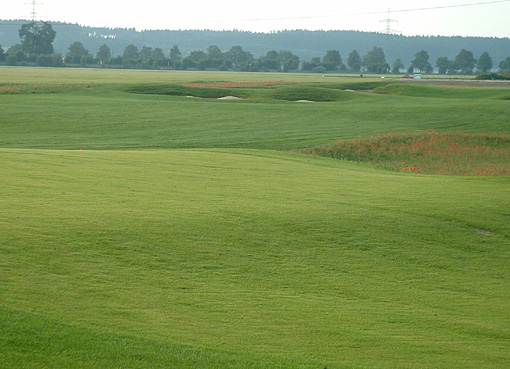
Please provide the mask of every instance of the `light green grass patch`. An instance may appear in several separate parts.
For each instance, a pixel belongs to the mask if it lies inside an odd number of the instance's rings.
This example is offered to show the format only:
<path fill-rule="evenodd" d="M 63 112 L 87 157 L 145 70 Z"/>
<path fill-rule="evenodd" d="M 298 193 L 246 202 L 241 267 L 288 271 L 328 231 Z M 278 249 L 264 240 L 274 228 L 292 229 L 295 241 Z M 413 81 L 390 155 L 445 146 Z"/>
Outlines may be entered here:
<path fill-rule="evenodd" d="M 54 321 L 172 344 L 182 344 L 239 354 L 239 367 L 245 367 L 244 355 L 275 355 L 285 362 L 307 363 L 316 360 L 340 367 L 345 363 L 361 367 L 394 368 L 431 368 L 439 362 L 450 368 L 503 368 L 509 365 L 505 342 L 509 339 L 508 236 L 509 182 L 502 179 L 471 179 L 436 177 L 410 177 L 328 159 L 261 151 L 146 151 L 130 152 L 0 150 L 3 185 L 0 189 L 1 275 L 0 293 L 4 305 L 17 311 L 35 313 Z"/>

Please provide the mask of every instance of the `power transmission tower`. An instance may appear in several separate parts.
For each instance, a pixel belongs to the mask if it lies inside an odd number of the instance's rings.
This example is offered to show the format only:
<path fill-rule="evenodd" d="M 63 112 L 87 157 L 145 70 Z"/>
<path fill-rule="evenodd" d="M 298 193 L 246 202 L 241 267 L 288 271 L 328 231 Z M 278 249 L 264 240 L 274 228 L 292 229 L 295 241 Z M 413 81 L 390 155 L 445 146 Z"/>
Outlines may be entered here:
<path fill-rule="evenodd" d="M 30 2 L 24 4 L 31 5 L 32 10 L 31 12 L 31 16 L 32 22 L 35 22 L 37 17 L 36 7 L 37 5 L 41 5 L 44 4 L 36 1 L 37 0 L 33 0 Z"/>
<path fill-rule="evenodd" d="M 386 22 L 386 30 L 383 32 L 389 35 L 390 34 L 397 34 L 401 33 L 401 32 L 391 28 L 391 23 L 398 23 L 398 21 L 396 20 L 391 19 L 390 14 L 390 8 L 388 8 L 388 15 L 387 19 L 382 20 L 379 22 Z"/>

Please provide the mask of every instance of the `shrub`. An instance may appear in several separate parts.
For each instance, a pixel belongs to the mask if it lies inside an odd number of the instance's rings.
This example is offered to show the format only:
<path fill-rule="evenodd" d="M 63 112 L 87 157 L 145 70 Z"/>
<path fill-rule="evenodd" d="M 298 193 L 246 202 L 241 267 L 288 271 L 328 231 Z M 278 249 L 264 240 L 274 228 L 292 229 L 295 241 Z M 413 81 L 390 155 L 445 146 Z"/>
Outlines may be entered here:
<path fill-rule="evenodd" d="M 17 65 L 18 59 L 15 55 L 9 54 L 11 55 L 7 55 L 6 60 L 6 64 L 10 66 L 14 66 Z"/>
<path fill-rule="evenodd" d="M 487 74 L 483 74 L 476 77 L 476 79 L 481 80 L 510 80 L 510 74 L 496 73 L 485 73 Z"/>

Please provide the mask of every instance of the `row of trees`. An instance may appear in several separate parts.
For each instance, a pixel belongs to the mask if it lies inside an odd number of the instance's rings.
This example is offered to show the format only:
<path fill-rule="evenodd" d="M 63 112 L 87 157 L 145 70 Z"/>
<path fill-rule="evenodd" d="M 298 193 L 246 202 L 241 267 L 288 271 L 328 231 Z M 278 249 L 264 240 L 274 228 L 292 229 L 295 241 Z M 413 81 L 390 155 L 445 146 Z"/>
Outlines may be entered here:
<path fill-rule="evenodd" d="M 348 67 L 351 72 L 369 71 L 368 72 L 385 74 L 390 72 L 390 67 L 386 60 L 383 48 L 375 47 L 364 56 L 362 58 L 355 49 L 348 56 L 346 67 L 342 62 L 342 58 L 337 50 L 328 51 L 321 62 L 320 58 L 315 58 L 310 62 L 303 62 L 302 70 L 315 72 L 338 71 L 348 71 Z M 477 59 L 475 59 L 472 52 L 464 49 L 462 49 L 452 61 L 445 57 L 439 57 L 435 64 L 440 74 L 454 74 L 458 73 L 468 75 L 473 73 L 475 66 L 478 72 L 483 73 L 490 71 L 493 67 L 493 61 L 489 54 L 485 52 Z M 428 51 L 422 50 L 416 54 L 407 71 L 409 73 L 416 71 L 423 73 L 433 73 L 433 67 L 429 60 Z M 391 68 L 391 73 L 395 74 L 399 74 L 405 67 L 401 59 L 396 59 Z M 501 71 L 506 72 L 510 72 L 510 57 L 508 57 L 498 65 Z"/>
<path fill-rule="evenodd" d="M 121 57 L 111 58 L 108 47 L 103 45 L 97 55 L 102 64 L 119 64 L 129 68 L 133 68 L 168 67 L 178 69 L 193 69 L 204 70 L 208 69 L 225 70 L 240 70 L 244 71 L 263 70 L 290 71 L 299 69 L 300 58 L 288 51 L 269 51 L 263 56 L 256 58 L 248 51 L 243 50 L 242 46 L 233 46 L 228 51 L 224 52 L 216 45 L 209 46 L 206 51 L 201 50 L 193 51 L 186 57 L 183 56 L 177 45 L 173 46 L 169 52 L 169 56 L 165 57 L 162 49 L 158 48 L 152 48 L 145 46 L 139 50 L 136 46 L 131 44 L 126 47 Z"/>
<path fill-rule="evenodd" d="M 300 58 L 289 51 L 269 51 L 264 55 L 257 58 L 240 46 L 234 46 L 224 53 L 217 45 L 209 46 L 206 51 L 200 50 L 193 51 L 185 58 L 177 45 L 172 46 L 167 57 L 161 48 L 153 48 L 145 46 L 140 49 L 133 44 L 128 45 L 121 54 L 115 57 L 107 45 L 103 44 L 94 57 L 79 41 L 71 43 L 65 56 L 54 52 L 52 44 L 56 34 L 49 23 L 37 24 L 33 22 L 22 26 L 19 32 L 21 43 L 13 46 L 5 53 L 0 46 L 0 60 L 12 65 L 22 62 L 31 62 L 41 66 L 79 65 L 83 66 L 92 65 L 115 66 L 127 68 L 172 68 L 177 69 L 263 71 L 295 71 L 300 70 L 321 73 L 331 72 L 376 73 L 384 74 L 389 73 L 399 74 L 405 67 L 400 59 L 395 60 L 391 68 L 387 62 L 383 49 L 376 46 L 362 57 L 357 50 L 350 51 L 345 64 L 338 50 L 330 50 L 322 57 L 316 57 L 309 61 L 300 62 Z M 440 74 L 472 74 L 476 67 L 478 72 L 486 73 L 494 67 L 492 59 L 487 52 L 482 53 L 477 60 L 471 51 L 462 49 L 453 61 L 445 57 L 439 57 L 435 64 Z M 407 70 L 408 74 L 414 72 L 431 73 L 434 69 L 425 50 L 417 52 Z M 510 56 L 498 64 L 501 72 L 510 72 Z"/>

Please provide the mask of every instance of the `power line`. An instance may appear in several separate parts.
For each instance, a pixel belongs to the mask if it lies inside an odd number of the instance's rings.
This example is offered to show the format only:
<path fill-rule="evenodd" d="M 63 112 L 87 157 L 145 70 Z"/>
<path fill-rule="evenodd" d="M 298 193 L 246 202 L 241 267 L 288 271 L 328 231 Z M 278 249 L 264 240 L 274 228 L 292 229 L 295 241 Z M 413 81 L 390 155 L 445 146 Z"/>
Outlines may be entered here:
<path fill-rule="evenodd" d="M 230 20 L 224 20 L 212 21 L 215 22 L 232 22 L 236 21 L 251 22 L 266 21 L 289 20 L 314 19 L 325 18 L 330 18 L 344 16 L 358 16 L 369 15 L 386 14 L 388 11 L 378 11 L 376 12 L 370 12 L 356 13 L 344 14 L 324 15 L 292 17 L 263 18 L 244 19 Z M 510 2 L 510 0 L 498 0 L 494 1 L 486 1 L 482 2 L 440 6 L 408 9 L 395 10 L 391 11 L 394 13 L 413 12 L 434 10 L 450 8 L 470 7 L 471 6 L 487 5 L 499 3 L 505 3 Z"/>

